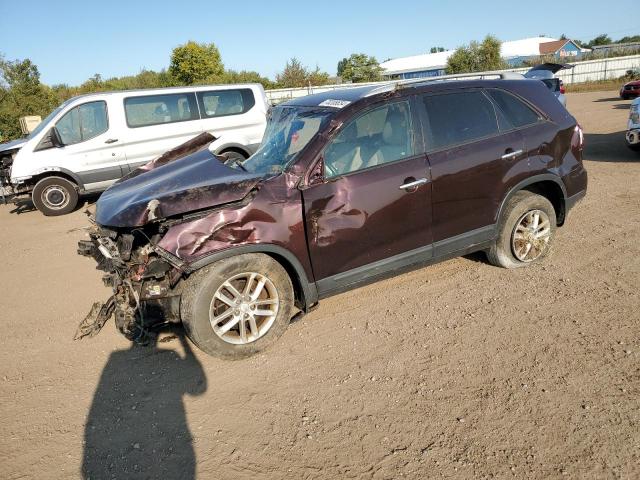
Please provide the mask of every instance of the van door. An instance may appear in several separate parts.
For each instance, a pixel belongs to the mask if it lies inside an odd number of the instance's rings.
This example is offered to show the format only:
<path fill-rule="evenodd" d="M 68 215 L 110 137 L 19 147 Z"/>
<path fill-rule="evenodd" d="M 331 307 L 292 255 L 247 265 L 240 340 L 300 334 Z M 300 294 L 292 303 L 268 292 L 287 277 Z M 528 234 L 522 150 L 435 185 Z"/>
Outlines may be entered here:
<path fill-rule="evenodd" d="M 55 125 L 64 146 L 59 148 L 52 148 L 34 152 L 34 155 L 41 156 L 47 160 L 43 164 L 69 171 L 77 175 L 84 185 L 84 191 L 102 190 L 119 178 L 127 171 L 126 160 L 122 149 L 118 141 L 119 133 L 118 122 L 112 122 L 109 116 L 109 109 L 106 100 L 97 100 L 74 106 L 57 121 Z"/>
<path fill-rule="evenodd" d="M 167 151 L 193 138 L 202 132 L 195 94 L 191 92 L 153 95 L 132 96 L 124 99 L 124 109 L 126 124 L 123 145 L 130 171 L 161 155 Z"/>

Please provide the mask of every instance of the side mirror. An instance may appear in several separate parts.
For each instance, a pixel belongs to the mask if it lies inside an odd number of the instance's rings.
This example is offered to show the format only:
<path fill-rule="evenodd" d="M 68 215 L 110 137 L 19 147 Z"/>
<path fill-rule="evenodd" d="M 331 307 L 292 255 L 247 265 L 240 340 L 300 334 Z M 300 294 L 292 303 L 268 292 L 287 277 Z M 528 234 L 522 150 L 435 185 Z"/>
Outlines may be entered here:
<path fill-rule="evenodd" d="M 43 150 L 53 148 L 59 148 L 64 146 L 64 144 L 59 133 L 59 132 L 54 125 L 43 137 L 37 146 L 34 150 L 35 151 Z"/>

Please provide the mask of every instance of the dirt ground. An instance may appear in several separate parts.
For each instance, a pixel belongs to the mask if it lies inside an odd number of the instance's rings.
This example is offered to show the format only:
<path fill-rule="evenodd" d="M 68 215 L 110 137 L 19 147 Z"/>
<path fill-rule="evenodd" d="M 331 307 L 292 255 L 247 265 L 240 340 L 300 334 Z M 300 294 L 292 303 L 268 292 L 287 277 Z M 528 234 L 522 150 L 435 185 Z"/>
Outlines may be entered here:
<path fill-rule="evenodd" d="M 586 130 L 589 193 L 557 235 L 553 254 L 542 265 L 510 272 L 489 266 L 480 254 L 448 261 L 322 301 L 320 307 L 294 324 L 268 352 L 245 361 L 227 362 L 208 357 L 171 335 L 154 347 L 132 347 L 109 323 L 97 338 L 73 342 L 75 328 L 94 301 L 109 297 L 92 262 L 74 252 L 87 220 L 80 211 L 66 217 L 47 218 L 36 212 L 12 213 L 13 206 L 0 206 L 0 324 L 0 478 L 19 479 L 116 478 L 298 479 L 315 478 L 640 478 L 640 156 L 626 149 L 623 136 L 629 106 L 610 91 L 569 95 L 569 108 Z"/>

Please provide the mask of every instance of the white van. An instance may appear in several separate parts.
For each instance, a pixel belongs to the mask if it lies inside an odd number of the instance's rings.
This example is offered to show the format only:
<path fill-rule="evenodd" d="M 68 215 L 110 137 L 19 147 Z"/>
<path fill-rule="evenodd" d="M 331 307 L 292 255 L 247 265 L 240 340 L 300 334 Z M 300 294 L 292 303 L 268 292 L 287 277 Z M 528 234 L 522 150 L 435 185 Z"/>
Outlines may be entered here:
<path fill-rule="evenodd" d="M 209 147 L 214 154 L 222 154 L 242 160 L 255 152 L 263 137 L 269 105 L 262 85 L 258 84 L 186 87 L 98 93 L 75 97 L 65 102 L 56 109 L 26 138 L 0 146 L 0 181 L 2 185 L 2 196 L 30 194 L 36 208 L 46 215 L 61 215 L 74 210 L 80 194 L 103 191 L 111 184 L 134 169 L 203 132 L 208 132 L 217 138 Z"/>

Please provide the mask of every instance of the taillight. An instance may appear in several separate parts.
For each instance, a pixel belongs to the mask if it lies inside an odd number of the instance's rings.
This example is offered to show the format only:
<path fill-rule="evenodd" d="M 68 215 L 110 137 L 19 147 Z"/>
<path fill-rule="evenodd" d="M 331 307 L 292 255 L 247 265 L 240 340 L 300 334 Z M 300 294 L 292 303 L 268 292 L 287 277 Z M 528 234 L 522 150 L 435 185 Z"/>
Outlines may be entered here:
<path fill-rule="evenodd" d="M 562 80 L 560 80 L 560 92 L 561 94 L 565 94 L 566 90 L 564 84 Z"/>
<path fill-rule="evenodd" d="M 572 138 L 571 143 L 573 149 L 575 150 L 582 151 L 584 147 L 584 136 L 583 131 L 579 124 L 576 124 Z"/>

